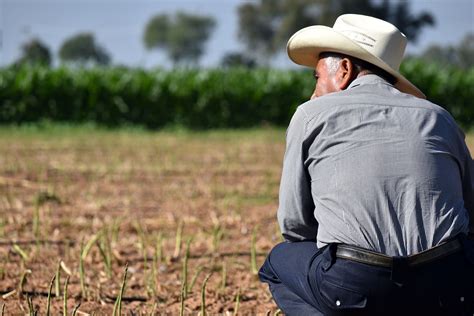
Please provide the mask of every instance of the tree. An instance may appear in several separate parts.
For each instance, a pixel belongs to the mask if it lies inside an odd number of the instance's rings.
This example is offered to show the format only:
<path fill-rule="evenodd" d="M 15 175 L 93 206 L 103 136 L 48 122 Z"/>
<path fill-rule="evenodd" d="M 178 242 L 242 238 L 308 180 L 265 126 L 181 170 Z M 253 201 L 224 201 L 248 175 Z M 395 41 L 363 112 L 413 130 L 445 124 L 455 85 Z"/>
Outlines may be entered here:
<path fill-rule="evenodd" d="M 256 60 L 242 53 L 236 52 L 232 52 L 224 55 L 221 61 L 221 65 L 224 67 L 239 67 L 254 68 L 256 65 Z"/>
<path fill-rule="evenodd" d="M 426 49 L 424 51 L 420 56 L 423 59 L 429 61 L 438 63 L 442 65 L 451 65 L 459 67 L 464 69 L 474 67 L 474 33 L 471 32 L 466 34 L 459 44 L 457 45 L 442 46 L 433 44 Z"/>
<path fill-rule="evenodd" d="M 474 67 L 474 32 L 470 32 L 464 37 L 457 49 L 459 64 L 460 67 L 467 68 Z"/>
<path fill-rule="evenodd" d="M 169 57 L 174 64 L 185 62 L 197 63 L 204 51 L 204 46 L 210 35 L 215 25 L 214 19 L 210 17 L 187 14 L 179 11 L 175 16 L 171 18 L 163 14 L 154 16 L 146 25 L 143 40 L 144 44 L 147 49 L 163 49 L 167 51 Z"/>
<path fill-rule="evenodd" d="M 62 62 L 71 62 L 84 63 L 91 62 L 103 65 L 109 64 L 110 58 L 106 51 L 100 46 L 96 43 L 93 34 L 89 33 L 81 33 L 67 39 L 62 45 L 59 51 L 59 55 Z"/>
<path fill-rule="evenodd" d="M 239 36 L 250 52 L 261 58 L 266 58 L 282 50 L 290 36 L 299 29 L 310 25 L 319 24 L 332 26 L 337 16 L 348 12 L 368 15 L 380 18 L 395 24 L 412 41 L 416 41 L 421 29 L 426 26 L 434 25 L 434 18 L 429 13 L 425 12 L 414 15 L 409 12 L 409 2 L 402 1 L 398 2 L 393 2 L 386 0 L 376 2 L 371 0 L 260 0 L 256 3 L 245 3 L 238 7 L 239 23 Z"/>
<path fill-rule="evenodd" d="M 51 62 L 51 54 L 49 48 L 38 39 L 34 38 L 22 45 L 21 49 L 22 51 L 22 55 L 16 62 L 17 65 L 24 64 L 38 64 L 43 65 L 50 66 Z"/>

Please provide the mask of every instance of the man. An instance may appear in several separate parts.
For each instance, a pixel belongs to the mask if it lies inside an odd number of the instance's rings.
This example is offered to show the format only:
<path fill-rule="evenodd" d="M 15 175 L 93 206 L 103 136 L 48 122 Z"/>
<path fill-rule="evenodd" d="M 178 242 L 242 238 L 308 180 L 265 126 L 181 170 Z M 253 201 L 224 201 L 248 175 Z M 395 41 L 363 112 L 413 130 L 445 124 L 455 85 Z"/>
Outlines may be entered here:
<path fill-rule="evenodd" d="M 340 16 L 333 27 L 313 26 L 302 29 L 291 37 L 287 47 L 289 56 L 295 63 L 315 68 L 316 86 L 312 98 L 297 109 L 287 130 L 287 143 L 281 180 L 278 219 L 285 241 L 273 249 L 259 272 L 260 280 L 267 283 L 278 306 L 288 315 L 474 315 L 474 246 L 468 235 L 474 233 L 474 165 L 462 133 L 450 115 L 440 107 L 425 100 L 423 93 L 398 72 L 406 44 L 406 37 L 392 24 L 367 16 L 349 14 Z"/>

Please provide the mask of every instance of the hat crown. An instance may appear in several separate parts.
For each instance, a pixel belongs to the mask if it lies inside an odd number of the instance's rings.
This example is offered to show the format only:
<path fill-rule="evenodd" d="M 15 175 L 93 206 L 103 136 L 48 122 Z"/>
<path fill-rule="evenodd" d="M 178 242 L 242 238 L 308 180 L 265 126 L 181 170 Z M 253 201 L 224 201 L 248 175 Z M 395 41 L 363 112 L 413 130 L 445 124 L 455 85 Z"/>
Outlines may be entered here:
<path fill-rule="evenodd" d="M 393 69 L 398 70 L 402 61 L 407 41 L 406 36 L 393 25 L 385 21 L 373 17 L 354 14 L 346 14 L 338 17 L 333 27 L 333 29 L 339 32 L 373 55 L 377 57 L 386 63 Z"/>

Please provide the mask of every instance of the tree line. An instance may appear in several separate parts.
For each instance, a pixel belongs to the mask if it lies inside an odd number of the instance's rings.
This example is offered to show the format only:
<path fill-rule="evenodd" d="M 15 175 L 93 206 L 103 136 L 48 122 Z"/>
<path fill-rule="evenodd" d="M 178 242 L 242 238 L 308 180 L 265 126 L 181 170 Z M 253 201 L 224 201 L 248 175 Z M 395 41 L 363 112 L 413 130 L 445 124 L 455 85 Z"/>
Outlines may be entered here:
<path fill-rule="evenodd" d="M 398 26 L 411 42 L 416 42 L 422 30 L 435 24 L 433 16 L 427 12 L 414 14 L 410 11 L 409 2 L 395 2 L 387 0 L 377 1 L 367 0 L 260 0 L 242 4 L 237 8 L 238 20 L 238 39 L 243 45 L 244 49 L 240 51 L 227 52 L 221 60 L 221 66 L 244 66 L 252 68 L 258 65 L 266 65 L 277 53 L 282 52 L 289 37 L 299 29 L 309 25 L 320 24 L 331 26 L 339 15 L 347 12 L 370 15 L 389 21 Z M 156 14 L 146 23 L 142 36 L 143 45 L 148 50 L 160 50 L 166 53 L 173 65 L 197 65 L 205 52 L 205 46 L 216 26 L 216 20 L 211 16 L 205 16 L 182 12 L 171 14 Z M 74 34 L 63 42 L 58 52 L 61 63 L 109 65 L 112 61 L 109 53 L 96 40 L 92 32 Z M 431 46 L 422 53 L 421 57 L 427 60 L 467 68 L 474 66 L 474 33 L 469 33 L 457 46 Z M 47 45 L 35 37 L 21 47 L 22 55 L 14 64 L 38 64 L 51 65 L 53 57 Z"/>

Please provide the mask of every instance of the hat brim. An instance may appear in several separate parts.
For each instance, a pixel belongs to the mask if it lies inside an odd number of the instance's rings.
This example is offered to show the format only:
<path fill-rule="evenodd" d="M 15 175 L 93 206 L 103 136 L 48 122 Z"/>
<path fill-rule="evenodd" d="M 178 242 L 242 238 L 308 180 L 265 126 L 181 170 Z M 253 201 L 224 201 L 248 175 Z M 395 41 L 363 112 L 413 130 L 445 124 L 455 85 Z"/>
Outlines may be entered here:
<path fill-rule="evenodd" d="M 373 55 L 344 35 L 327 26 L 316 25 L 304 28 L 295 33 L 289 40 L 287 46 L 288 57 L 297 64 L 310 67 L 315 68 L 319 59 L 319 54 L 323 52 L 332 52 L 344 54 L 364 60 L 386 71 L 392 75 L 397 79 L 395 86 L 398 90 L 415 96 L 421 98 L 426 99 L 426 97 L 421 90 L 420 90 L 396 70 L 392 68 L 381 59 Z"/>

